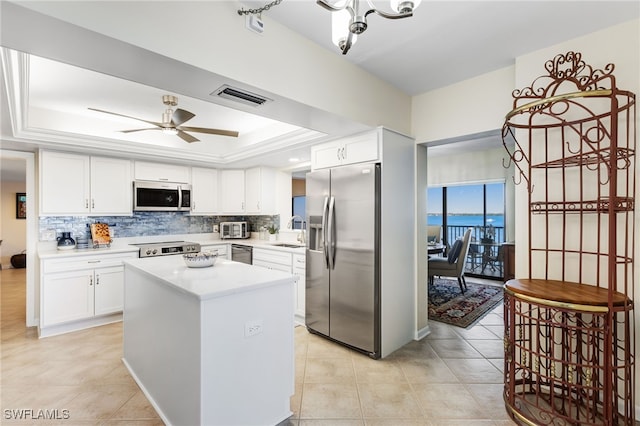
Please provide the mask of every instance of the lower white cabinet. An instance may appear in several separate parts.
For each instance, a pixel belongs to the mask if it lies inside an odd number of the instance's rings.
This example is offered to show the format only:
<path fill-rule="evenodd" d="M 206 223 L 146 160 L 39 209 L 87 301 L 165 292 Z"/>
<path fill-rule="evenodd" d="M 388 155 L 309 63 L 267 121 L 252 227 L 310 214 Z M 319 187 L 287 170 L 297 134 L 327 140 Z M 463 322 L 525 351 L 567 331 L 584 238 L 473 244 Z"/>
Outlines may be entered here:
<path fill-rule="evenodd" d="M 294 301 L 295 305 L 294 308 L 295 322 L 304 325 L 305 321 L 305 255 L 269 249 L 253 248 L 253 265 L 286 272 L 293 274 L 296 280 Z"/>
<path fill-rule="evenodd" d="M 121 253 L 123 254 L 101 256 L 95 255 L 77 257 L 51 258 L 41 260 L 42 277 L 41 282 L 40 336 L 81 329 L 114 321 L 106 317 L 112 314 L 120 314 L 123 309 L 124 279 L 124 259 L 137 257 L 137 253 Z"/>
<path fill-rule="evenodd" d="M 292 272 L 294 275 L 296 280 L 295 289 L 295 299 L 294 313 L 296 322 L 303 325 L 305 324 L 305 285 L 306 281 L 305 277 L 306 273 L 306 260 L 304 254 L 294 254 L 293 257 Z"/>

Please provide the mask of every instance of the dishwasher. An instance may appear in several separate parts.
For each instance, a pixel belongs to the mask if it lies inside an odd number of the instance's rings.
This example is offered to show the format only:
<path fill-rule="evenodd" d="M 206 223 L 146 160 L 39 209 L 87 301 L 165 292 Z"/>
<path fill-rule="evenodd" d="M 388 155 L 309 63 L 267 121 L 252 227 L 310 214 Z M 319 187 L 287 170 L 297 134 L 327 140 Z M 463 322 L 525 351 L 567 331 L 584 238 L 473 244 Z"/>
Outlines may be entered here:
<path fill-rule="evenodd" d="M 232 244 L 231 247 L 232 256 L 232 260 L 235 261 L 248 264 L 252 264 L 252 246 L 243 245 L 237 244 Z"/>

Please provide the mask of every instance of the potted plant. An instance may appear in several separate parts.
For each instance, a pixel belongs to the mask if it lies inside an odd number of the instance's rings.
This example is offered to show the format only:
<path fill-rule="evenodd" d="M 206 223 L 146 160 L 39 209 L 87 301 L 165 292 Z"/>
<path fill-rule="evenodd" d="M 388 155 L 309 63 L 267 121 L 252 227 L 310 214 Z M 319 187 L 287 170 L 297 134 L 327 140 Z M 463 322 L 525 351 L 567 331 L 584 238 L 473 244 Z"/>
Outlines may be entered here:
<path fill-rule="evenodd" d="M 271 226 L 267 227 L 267 230 L 269 234 L 269 239 L 270 241 L 274 241 L 277 239 L 278 227 L 274 225 L 269 225 Z"/>

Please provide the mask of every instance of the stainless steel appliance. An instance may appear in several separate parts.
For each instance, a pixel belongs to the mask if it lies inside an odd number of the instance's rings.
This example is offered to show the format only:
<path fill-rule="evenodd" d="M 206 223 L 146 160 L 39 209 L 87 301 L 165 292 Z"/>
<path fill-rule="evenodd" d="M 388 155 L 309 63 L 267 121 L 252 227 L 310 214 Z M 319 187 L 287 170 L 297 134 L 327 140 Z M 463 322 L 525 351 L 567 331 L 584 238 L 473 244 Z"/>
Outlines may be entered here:
<path fill-rule="evenodd" d="M 368 163 L 311 172 L 306 175 L 306 201 L 308 230 L 306 256 L 306 325 L 310 332 L 322 335 L 376 358 L 381 357 L 380 312 L 380 163 Z"/>
<path fill-rule="evenodd" d="M 231 246 L 232 260 L 235 261 L 248 264 L 252 264 L 252 246 L 233 244 Z"/>
<path fill-rule="evenodd" d="M 186 183 L 145 181 L 137 180 L 133 182 L 134 202 L 133 211 L 190 211 L 191 207 L 191 185 Z"/>
<path fill-rule="evenodd" d="M 247 222 L 220 222 L 220 235 L 221 239 L 242 239 L 249 238 L 250 234 L 248 228 Z"/>
<path fill-rule="evenodd" d="M 201 246 L 199 243 L 180 241 L 171 241 L 169 242 L 160 242 L 150 243 L 132 244 L 132 245 L 140 248 L 139 255 L 140 258 L 168 255 L 172 255 L 188 253 L 196 253 L 201 251 Z"/>

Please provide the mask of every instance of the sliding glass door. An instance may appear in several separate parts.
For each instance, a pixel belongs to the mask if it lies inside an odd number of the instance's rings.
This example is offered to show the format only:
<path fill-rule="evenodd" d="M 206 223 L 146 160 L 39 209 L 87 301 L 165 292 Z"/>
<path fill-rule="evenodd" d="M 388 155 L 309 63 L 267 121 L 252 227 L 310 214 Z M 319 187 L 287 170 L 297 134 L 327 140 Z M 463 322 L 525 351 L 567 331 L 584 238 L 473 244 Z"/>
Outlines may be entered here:
<path fill-rule="evenodd" d="M 441 225 L 443 229 L 443 242 L 450 246 L 458 238 L 462 237 L 468 228 L 472 227 L 472 237 L 464 273 L 490 278 L 503 278 L 503 265 L 501 244 L 505 241 L 505 225 L 504 221 L 505 199 L 504 195 L 505 185 L 501 183 L 495 183 L 433 187 L 428 189 L 428 210 L 427 225 Z"/>

